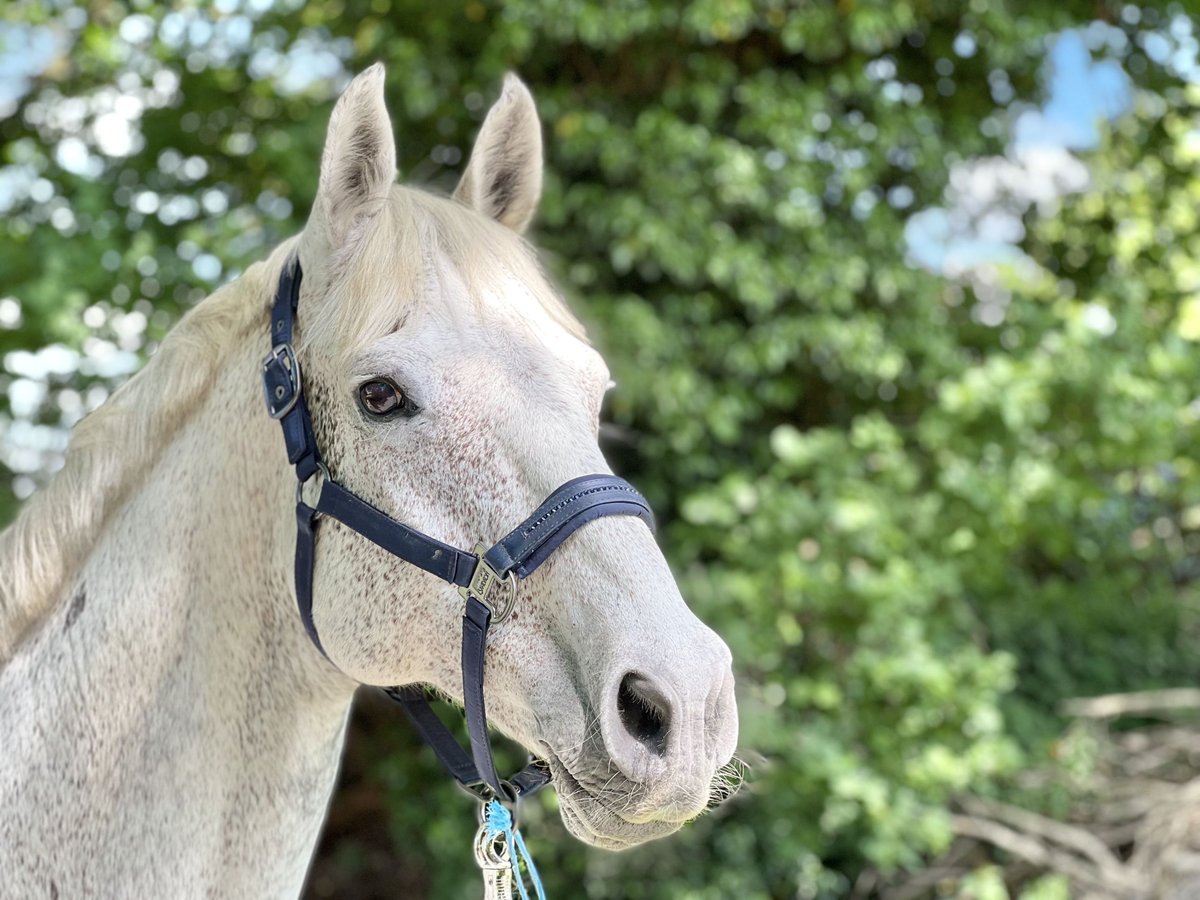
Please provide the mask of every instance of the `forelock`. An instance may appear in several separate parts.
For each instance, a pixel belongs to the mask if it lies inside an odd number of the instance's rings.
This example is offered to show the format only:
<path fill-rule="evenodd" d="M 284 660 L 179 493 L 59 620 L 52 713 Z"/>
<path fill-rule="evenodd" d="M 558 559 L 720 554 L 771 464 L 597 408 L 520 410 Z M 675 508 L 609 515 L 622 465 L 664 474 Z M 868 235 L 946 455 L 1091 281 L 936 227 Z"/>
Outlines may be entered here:
<path fill-rule="evenodd" d="M 479 315 L 503 312 L 485 307 L 513 296 L 512 285 L 518 285 L 557 326 L 586 343 L 586 332 L 546 277 L 531 246 L 511 230 L 450 199 L 399 185 L 393 187 L 388 204 L 362 234 L 352 253 L 337 260 L 330 272 L 329 292 L 333 315 L 315 324 L 310 333 L 323 347 L 333 347 L 338 357 L 346 359 L 399 328 L 413 311 L 431 299 L 425 287 L 434 275 L 430 268 L 449 262 L 465 287 L 465 297 L 455 292 L 441 302 L 471 304 L 467 311 Z M 538 327 L 527 316 L 504 317 L 518 328 L 523 322 L 531 328 Z"/>

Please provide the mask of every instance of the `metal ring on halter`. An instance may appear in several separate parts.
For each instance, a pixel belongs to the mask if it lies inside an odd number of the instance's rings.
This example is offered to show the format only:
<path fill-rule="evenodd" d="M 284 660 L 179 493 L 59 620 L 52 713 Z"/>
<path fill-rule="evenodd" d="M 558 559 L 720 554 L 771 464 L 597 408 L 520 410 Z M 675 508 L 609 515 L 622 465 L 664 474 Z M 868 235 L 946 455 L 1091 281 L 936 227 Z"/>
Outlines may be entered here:
<path fill-rule="evenodd" d="M 481 802 L 481 821 L 483 816 L 483 808 L 490 800 L 496 800 L 508 808 L 513 815 L 515 820 L 519 804 L 522 798 L 517 789 L 510 780 L 504 779 L 500 783 L 503 792 L 502 796 L 497 794 L 490 786 L 481 781 L 470 784 L 459 783 L 456 785 L 473 798 Z"/>
<path fill-rule="evenodd" d="M 509 812 L 512 817 L 514 828 L 518 825 L 521 796 L 513 784 L 506 778 L 499 783 L 505 796 L 497 795 L 495 791 L 487 785 L 483 783 L 468 786 L 459 784 L 464 791 L 480 802 L 478 813 L 481 825 L 486 823 L 487 813 L 487 804 L 494 800 L 502 804 Z"/>
<path fill-rule="evenodd" d="M 474 595 L 491 613 L 491 623 L 496 624 L 507 618 L 515 606 L 517 589 L 515 573 L 510 569 L 503 577 L 485 558 L 489 547 L 480 541 L 474 548 L 477 561 L 475 569 L 468 585 L 457 588 L 464 601 Z"/>
<path fill-rule="evenodd" d="M 303 481 L 298 481 L 296 488 L 296 501 L 297 505 L 304 503 L 304 489 L 320 476 L 327 481 L 332 479 L 328 467 L 322 462 L 316 462 L 317 472 L 315 472 Z M 317 506 L 316 502 L 306 505 L 313 509 Z"/>

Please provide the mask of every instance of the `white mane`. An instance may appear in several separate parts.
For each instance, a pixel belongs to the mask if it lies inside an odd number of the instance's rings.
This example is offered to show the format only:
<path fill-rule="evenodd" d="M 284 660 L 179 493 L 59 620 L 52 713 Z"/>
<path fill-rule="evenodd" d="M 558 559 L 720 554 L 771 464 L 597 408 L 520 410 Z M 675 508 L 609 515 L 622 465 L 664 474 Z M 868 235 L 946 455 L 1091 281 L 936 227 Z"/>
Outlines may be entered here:
<path fill-rule="evenodd" d="M 16 520 L 0 536 L 0 663 L 8 659 L 25 632 L 53 607 L 109 520 L 144 473 L 155 464 L 160 451 L 197 406 L 230 349 L 264 319 L 271 292 L 266 288 L 278 275 L 293 241 L 278 248 L 267 262 L 255 264 L 239 278 L 215 292 L 190 311 L 171 332 L 145 367 L 74 428 L 63 468 L 23 506 Z"/>

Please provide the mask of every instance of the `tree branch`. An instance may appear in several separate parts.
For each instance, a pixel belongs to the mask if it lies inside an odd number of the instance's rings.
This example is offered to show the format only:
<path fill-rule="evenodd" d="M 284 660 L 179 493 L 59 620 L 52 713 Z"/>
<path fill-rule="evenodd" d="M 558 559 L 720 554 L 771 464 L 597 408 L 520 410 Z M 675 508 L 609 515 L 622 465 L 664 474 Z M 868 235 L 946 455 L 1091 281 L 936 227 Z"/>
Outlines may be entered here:
<path fill-rule="evenodd" d="M 1200 689 L 1188 688 L 1178 688 L 1153 691 L 1105 695 L 1087 698 L 1075 698 L 1064 701 L 1060 709 L 1067 715 L 1085 718 L 1110 718 L 1123 715 L 1183 710 L 1200 710 Z"/>
<path fill-rule="evenodd" d="M 1131 900 L 1144 896 L 1144 884 L 1122 866 L 1117 872 L 1108 873 L 1073 854 L 1059 850 L 1039 840 L 993 820 L 969 815 L 951 815 L 951 825 L 956 834 L 985 842 L 1038 866 L 1059 872 L 1115 900 Z"/>

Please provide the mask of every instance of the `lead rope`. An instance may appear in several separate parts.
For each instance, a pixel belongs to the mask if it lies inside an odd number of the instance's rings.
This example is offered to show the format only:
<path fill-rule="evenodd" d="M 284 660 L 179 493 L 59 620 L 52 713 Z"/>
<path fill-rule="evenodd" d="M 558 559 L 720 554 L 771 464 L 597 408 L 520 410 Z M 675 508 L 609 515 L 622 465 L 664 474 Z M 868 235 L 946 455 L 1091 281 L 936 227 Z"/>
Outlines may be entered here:
<path fill-rule="evenodd" d="M 475 855 L 484 879 L 484 900 L 513 900 L 512 885 L 516 883 L 521 900 L 530 900 L 522 869 L 526 872 L 538 900 L 546 900 L 539 874 L 522 836 L 516 827 L 511 812 L 501 803 L 494 798 L 481 806 L 481 825 L 475 837 Z"/>

